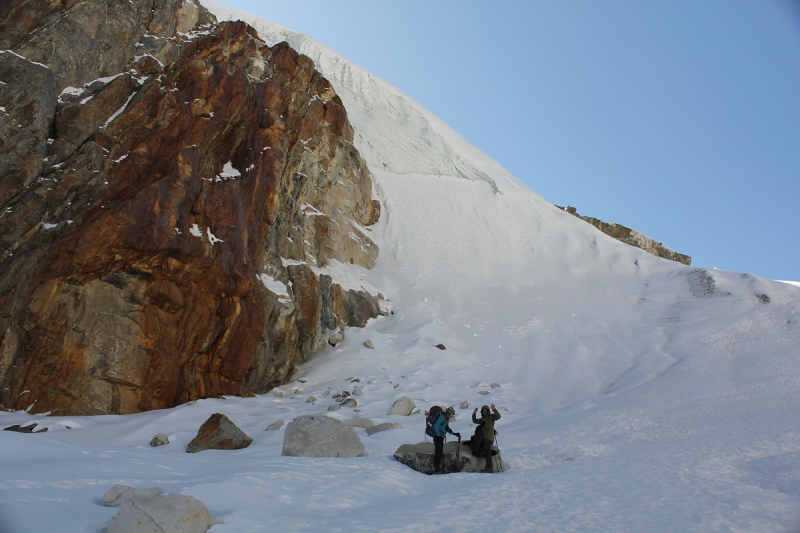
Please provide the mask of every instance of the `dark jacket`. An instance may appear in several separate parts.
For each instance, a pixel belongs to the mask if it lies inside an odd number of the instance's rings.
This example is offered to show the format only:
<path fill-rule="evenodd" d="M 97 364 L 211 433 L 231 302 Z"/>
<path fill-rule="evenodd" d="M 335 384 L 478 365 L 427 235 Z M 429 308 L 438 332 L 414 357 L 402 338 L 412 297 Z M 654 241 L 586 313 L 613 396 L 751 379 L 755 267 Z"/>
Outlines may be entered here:
<path fill-rule="evenodd" d="M 479 418 L 473 412 L 472 418 L 473 422 L 479 424 L 483 423 L 482 432 L 484 440 L 494 441 L 495 437 L 494 427 L 495 421 L 500 419 L 501 416 L 497 409 L 493 409 L 492 412 L 483 417 Z"/>

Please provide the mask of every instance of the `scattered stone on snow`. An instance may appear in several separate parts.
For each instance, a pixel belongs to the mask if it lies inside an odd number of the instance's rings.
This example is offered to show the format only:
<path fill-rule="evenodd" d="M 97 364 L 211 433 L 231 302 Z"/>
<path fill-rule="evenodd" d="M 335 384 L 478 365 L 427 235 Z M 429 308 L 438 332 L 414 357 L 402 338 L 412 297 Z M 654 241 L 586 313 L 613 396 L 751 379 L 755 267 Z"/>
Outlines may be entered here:
<path fill-rule="evenodd" d="M 446 346 L 445 345 L 440 343 L 440 344 L 435 345 L 435 347 L 441 350 L 446 350 Z"/>
<path fill-rule="evenodd" d="M 369 437 L 376 433 L 382 432 L 387 430 L 398 429 L 402 429 L 402 424 L 386 422 L 379 424 L 366 428 L 366 432 Z"/>
<path fill-rule="evenodd" d="M 340 393 L 335 394 L 332 398 L 335 400 L 341 400 L 349 398 L 352 394 L 350 392 L 345 390 Z"/>
<path fill-rule="evenodd" d="M 476 382 L 471 385 L 471 388 L 478 388 L 476 387 L 480 386 L 480 383 L 479 382 Z"/>
<path fill-rule="evenodd" d="M 469 401 L 464 400 L 460 405 L 460 409 L 468 409 L 470 405 Z"/>
<path fill-rule="evenodd" d="M 356 400 L 352 398 L 346 400 L 339 405 L 342 407 L 348 407 L 353 408 L 357 406 L 358 405 Z"/>
<path fill-rule="evenodd" d="M 363 346 L 369 349 L 374 349 L 374 345 L 372 341 L 371 340 L 367 340 L 363 342 Z"/>
<path fill-rule="evenodd" d="M 335 347 L 345 339 L 345 335 L 342 330 L 338 330 L 332 334 L 328 341 L 330 345 Z"/>
<path fill-rule="evenodd" d="M 194 453 L 209 449 L 228 450 L 234 450 L 248 447 L 253 441 L 233 423 L 225 414 L 215 413 L 201 426 L 196 437 L 190 442 L 187 448 L 187 452 Z"/>
<path fill-rule="evenodd" d="M 502 388 L 502 386 L 498 383 L 494 382 L 491 384 L 491 388 Z"/>
<path fill-rule="evenodd" d="M 160 487 L 141 489 L 116 485 L 104 495 L 104 505 L 120 508 L 110 523 L 106 533 L 205 533 L 218 522 L 203 503 L 192 496 L 182 495 L 166 495 Z"/>
<path fill-rule="evenodd" d="M 240 397 L 245 398 L 255 398 L 256 396 L 256 394 L 254 392 L 250 391 L 248 392 L 240 395 Z"/>
<path fill-rule="evenodd" d="M 340 405 L 336 404 L 328 407 L 328 411 L 335 411 L 340 409 L 341 407 Z"/>
<path fill-rule="evenodd" d="M 162 433 L 158 433 L 152 438 L 150 442 L 150 446 L 157 447 L 165 445 L 169 443 L 169 439 L 166 435 Z"/>
<path fill-rule="evenodd" d="M 409 416 L 412 412 L 416 406 L 410 398 L 406 397 L 402 397 L 394 402 L 387 414 L 388 415 L 394 414 L 404 416 Z"/>
<path fill-rule="evenodd" d="M 361 395 L 363 392 L 364 388 L 362 387 L 355 387 L 352 393 L 355 396 Z"/>
<path fill-rule="evenodd" d="M 45 427 L 37 431 L 34 431 L 38 424 L 36 423 L 32 423 L 25 426 L 18 425 L 14 425 L 4 428 L 4 431 L 9 431 L 23 433 L 34 433 L 47 432 L 49 428 Z"/>
<path fill-rule="evenodd" d="M 273 395 L 277 397 L 284 397 L 284 393 L 282 391 L 275 389 L 273 389 L 272 392 Z"/>
<path fill-rule="evenodd" d="M 490 391 L 478 391 L 478 394 L 481 395 L 486 395 L 490 394 Z"/>
<path fill-rule="evenodd" d="M 346 419 L 342 420 L 343 423 L 351 427 L 368 428 L 375 426 L 374 422 L 372 420 L 362 417 L 353 417 Z"/>
<path fill-rule="evenodd" d="M 280 429 L 284 425 L 284 421 L 283 420 L 279 420 L 279 421 L 273 423 L 266 428 L 266 431 L 275 431 Z"/>
<path fill-rule="evenodd" d="M 353 428 L 338 420 L 324 415 L 307 415 L 297 417 L 286 426 L 282 454 L 284 456 L 307 457 L 361 457 L 366 449 Z"/>
<path fill-rule="evenodd" d="M 316 401 L 317 400 L 316 396 L 314 396 L 312 395 L 306 399 L 306 403 L 312 403 Z"/>

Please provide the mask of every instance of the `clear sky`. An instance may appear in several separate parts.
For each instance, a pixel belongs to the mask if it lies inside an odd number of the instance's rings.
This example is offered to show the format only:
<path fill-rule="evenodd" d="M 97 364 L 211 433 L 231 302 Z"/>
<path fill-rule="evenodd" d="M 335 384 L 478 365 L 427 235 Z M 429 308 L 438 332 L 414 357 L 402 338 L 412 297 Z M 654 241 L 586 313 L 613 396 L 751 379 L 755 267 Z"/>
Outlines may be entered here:
<path fill-rule="evenodd" d="M 272 20 L 292 30 L 306 33 L 409 94 L 542 196 L 557 205 L 573 205 L 582 214 L 626 225 L 692 258 L 695 266 L 750 273 L 773 279 L 800 280 L 800 0 L 610 0 L 606 1 L 466 0 L 216 0 L 225 4 Z"/>

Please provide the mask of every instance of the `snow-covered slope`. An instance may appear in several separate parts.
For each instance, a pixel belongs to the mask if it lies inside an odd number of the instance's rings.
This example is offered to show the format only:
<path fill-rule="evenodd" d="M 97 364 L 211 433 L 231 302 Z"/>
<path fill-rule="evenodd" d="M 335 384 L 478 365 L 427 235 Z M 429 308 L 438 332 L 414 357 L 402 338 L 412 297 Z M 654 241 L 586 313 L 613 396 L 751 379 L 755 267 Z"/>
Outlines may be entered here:
<path fill-rule="evenodd" d="M 797 531 L 800 527 L 800 439 L 796 398 L 800 376 L 800 288 L 752 276 L 678 265 L 617 242 L 549 204 L 407 96 L 313 40 L 252 16 L 204 1 L 218 17 L 246 19 L 270 44 L 284 39 L 314 60 L 342 97 L 356 133 L 356 145 L 371 168 L 384 214 L 371 232 L 382 253 L 373 271 L 338 265 L 331 275 L 382 291 L 393 314 L 350 331 L 342 344 L 325 350 L 282 390 L 285 396 L 200 401 L 168 411 L 129 416 L 69 419 L 0 413 L 0 426 L 35 421 L 51 430 L 43 435 L 0 434 L 0 531 L 103 531 L 114 512 L 95 503 L 112 484 L 163 485 L 167 492 L 190 494 L 202 500 L 221 521 L 210 532 L 275 531 Z M 492 477 L 466 473 L 427 478 L 388 458 L 401 443 L 422 441 L 423 417 L 386 416 L 393 401 L 407 395 L 425 410 L 436 403 L 458 407 L 454 430 L 470 435 L 472 407 L 495 402 L 503 416 L 497 426 L 507 472 Z M 361 437 L 370 455 L 354 460 L 281 458 L 282 431 L 263 431 L 273 421 L 321 411 L 334 403 L 325 393 L 352 389 L 359 386 L 358 415 L 402 424 L 405 428 Z M 187 454 L 183 451 L 201 423 L 213 412 L 224 412 L 255 440 L 245 451 Z M 170 445 L 152 450 L 146 443 L 159 431 L 172 436 Z M 330 413 L 339 419 L 357 414 L 347 409 Z"/>

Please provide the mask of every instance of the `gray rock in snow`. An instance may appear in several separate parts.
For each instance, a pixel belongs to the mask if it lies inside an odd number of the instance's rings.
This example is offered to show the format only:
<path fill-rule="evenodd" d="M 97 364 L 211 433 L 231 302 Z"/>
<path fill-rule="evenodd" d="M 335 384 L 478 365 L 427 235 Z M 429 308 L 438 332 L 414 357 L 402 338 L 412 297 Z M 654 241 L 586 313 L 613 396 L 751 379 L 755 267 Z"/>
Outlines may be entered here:
<path fill-rule="evenodd" d="M 375 426 L 374 422 L 372 420 L 362 417 L 352 417 L 341 421 L 347 425 L 352 427 L 365 428 L 369 428 Z"/>
<path fill-rule="evenodd" d="M 366 428 L 366 432 L 369 437 L 376 433 L 382 432 L 387 430 L 398 429 L 402 429 L 403 425 L 396 423 L 385 422 L 385 423 L 378 424 L 371 427 Z"/>
<path fill-rule="evenodd" d="M 284 421 L 282 420 L 278 420 L 280 421 L 275 422 L 267 427 L 265 431 L 275 431 L 280 429 L 284 425 Z"/>
<path fill-rule="evenodd" d="M 469 401 L 463 401 L 460 405 L 460 409 L 468 409 L 470 405 Z"/>
<path fill-rule="evenodd" d="M 342 342 L 345 338 L 345 334 L 342 330 L 338 330 L 328 339 L 328 343 L 332 346 L 335 346 Z"/>
<path fill-rule="evenodd" d="M 164 433 L 159 433 L 154 436 L 150 442 L 151 447 L 157 447 L 165 445 L 169 443 L 169 439 Z"/>
<path fill-rule="evenodd" d="M 363 342 L 363 346 L 369 349 L 374 349 L 374 345 L 371 340 L 367 340 Z"/>
<path fill-rule="evenodd" d="M 138 488 L 117 484 L 107 491 L 103 498 L 103 505 L 107 507 L 118 507 L 124 502 L 132 500 L 142 500 L 155 498 L 164 495 L 164 490 L 160 487 Z"/>
<path fill-rule="evenodd" d="M 462 472 L 479 472 L 485 467 L 485 459 L 473 456 L 467 442 L 465 441 L 460 444 L 456 442 L 446 442 L 443 451 L 443 465 L 445 473 Z M 394 454 L 394 459 L 419 472 L 426 474 L 434 474 L 433 458 L 434 454 L 434 444 L 430 442 L 423 442 L 415 444 L 404 444 L 399 447 Z M 494 446 L 495 454 L 492 459 L 493 471 L 499 473 L 502 463 L 502 459 L 498 450 Z"/>
<path fill-rule="evenodd" d="M 387 413 L 387 415 L 392 415 L 394 414 L 404 416 L 409 416 L 412 412 L 416 406 L 410 398 L 406 397 L 403 397 L 397 400 L 396 400 Z"/>
<path fill-rule="evenodd" d="M 119 510 L 110 523 L 106 533 L 206 533 L 209 528 L 218 522 L 203 503 L 192 496 L 182 495 L 162 495 L 140 498 L 135 497 L 123 500 L 119 506 Z"/>
<path fill-rule="evenodd" d="M 299 416 L 288 424 L 285 431 L 282 455 L 300 457 L 359 457 L 364 454 L 365 448 L 354 429 L 340 421 L 327 416 L 313 415 Z"/>

